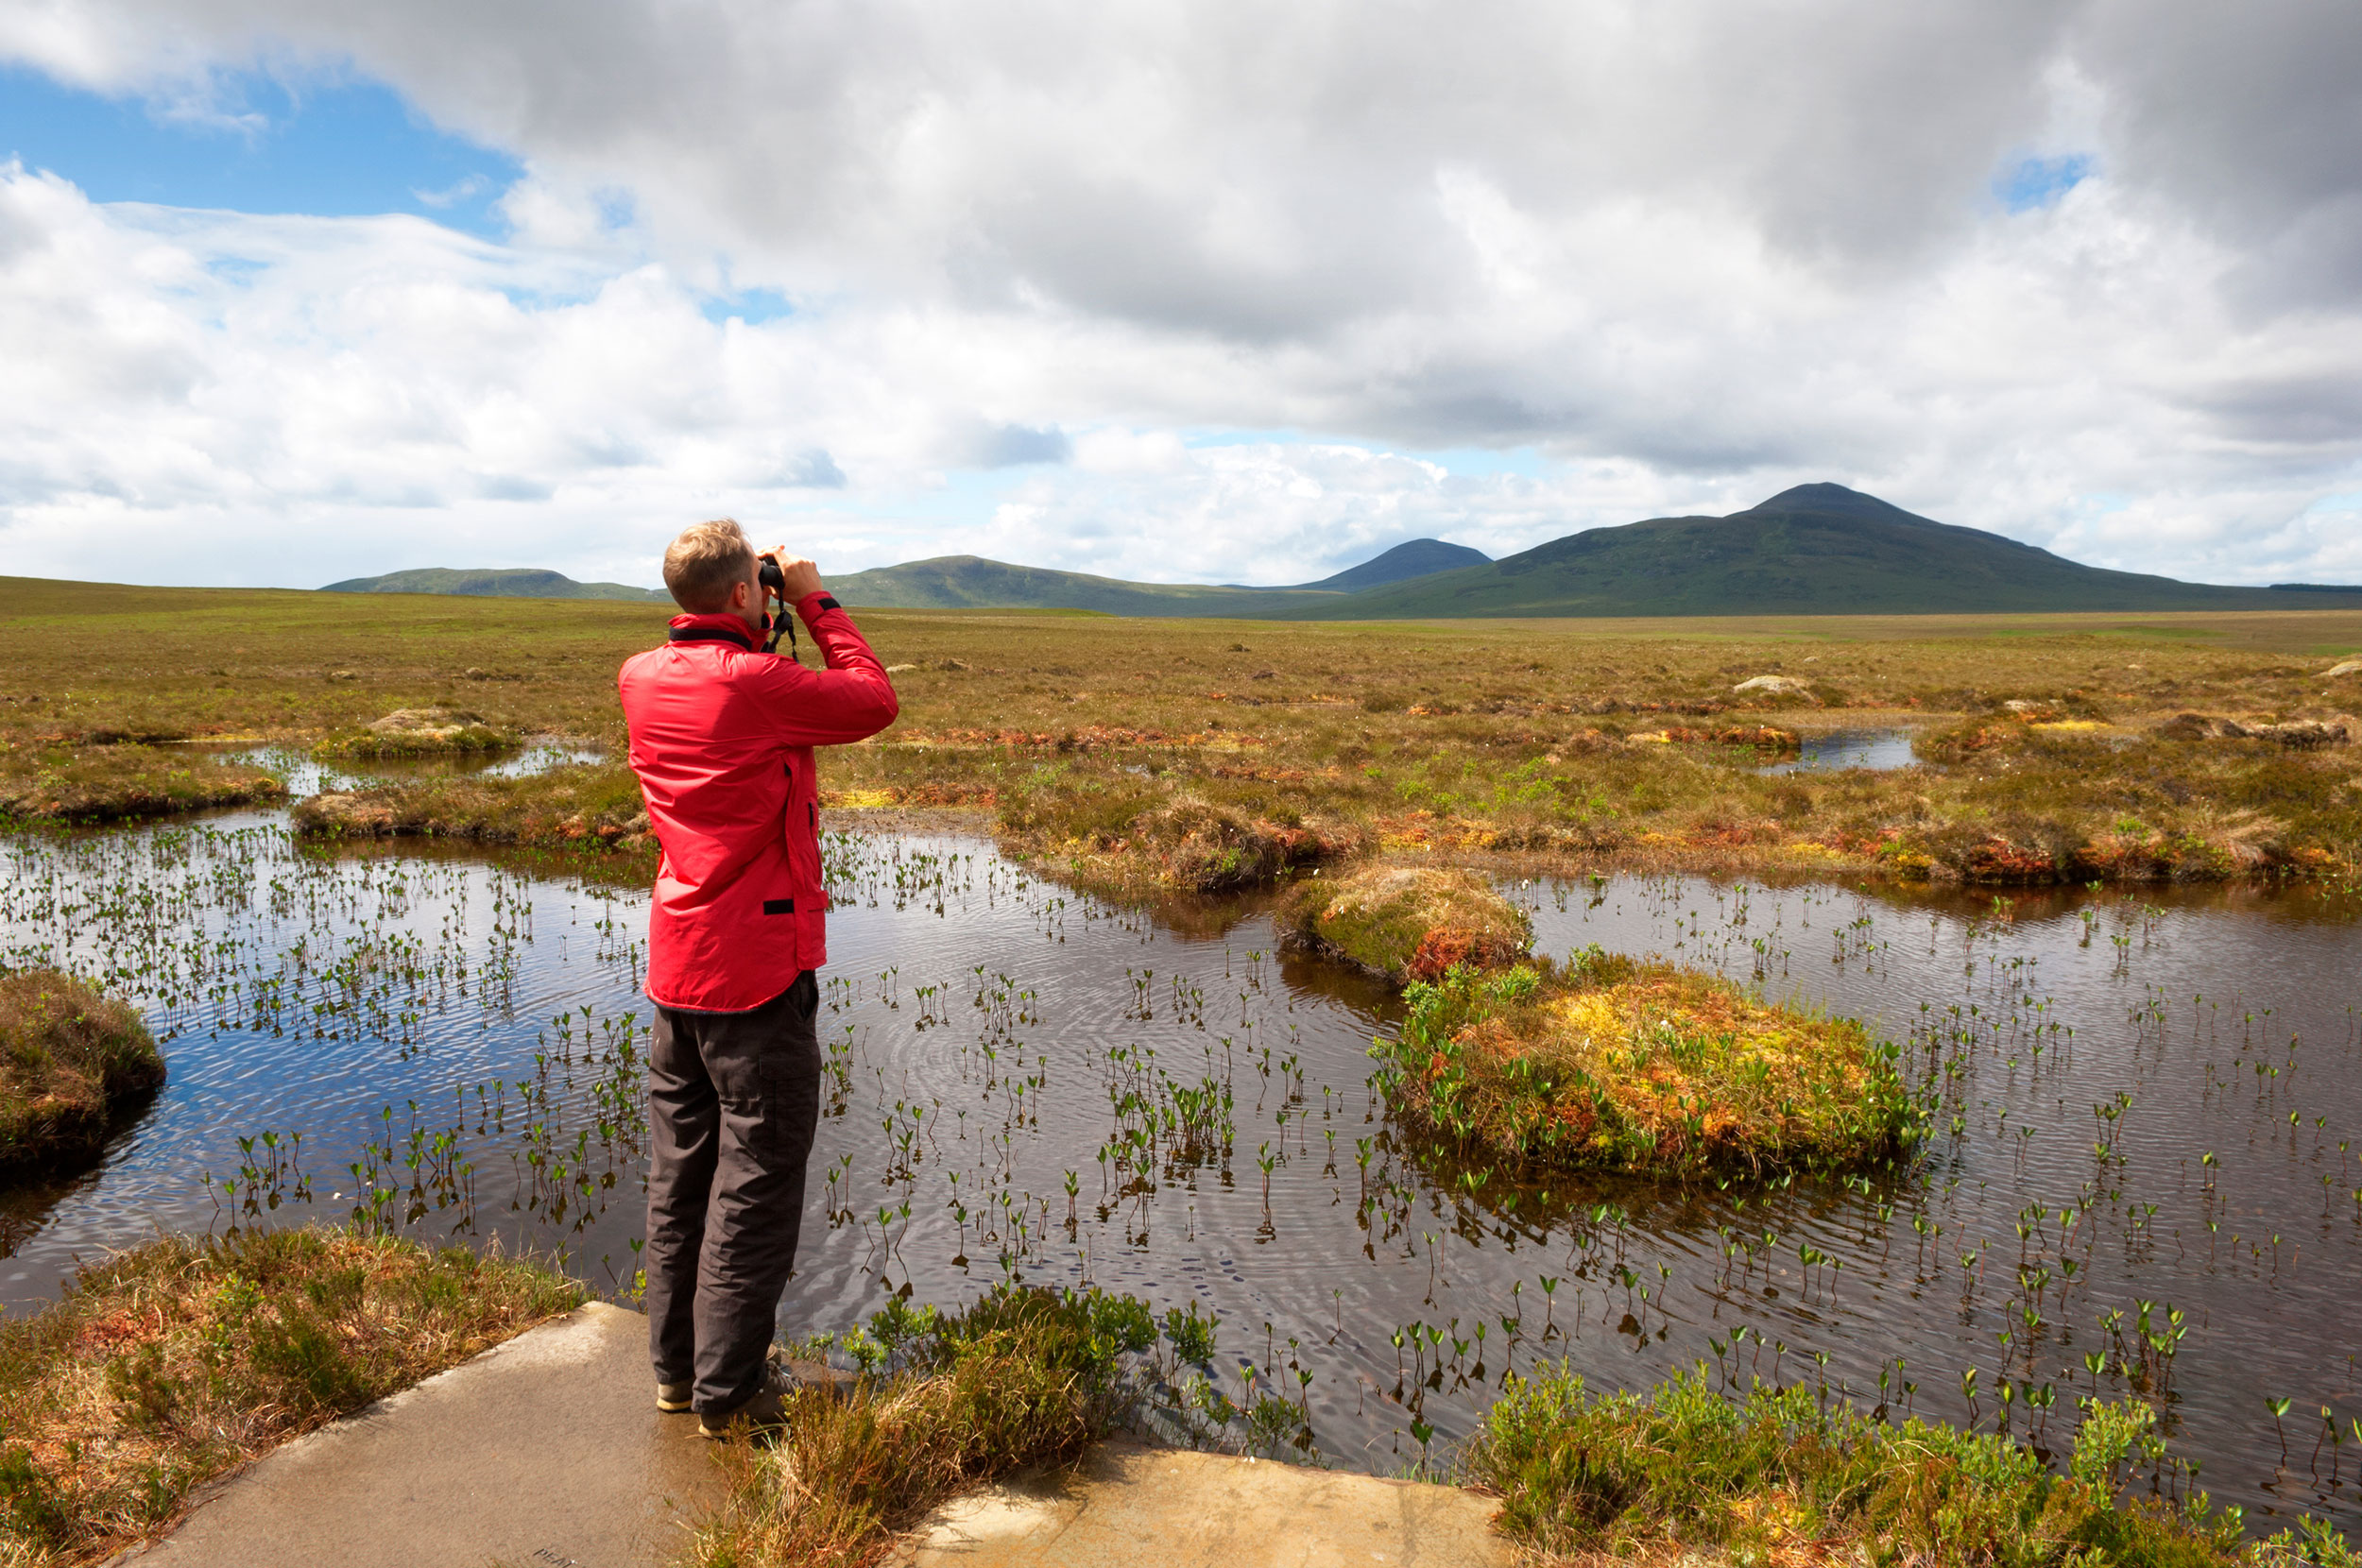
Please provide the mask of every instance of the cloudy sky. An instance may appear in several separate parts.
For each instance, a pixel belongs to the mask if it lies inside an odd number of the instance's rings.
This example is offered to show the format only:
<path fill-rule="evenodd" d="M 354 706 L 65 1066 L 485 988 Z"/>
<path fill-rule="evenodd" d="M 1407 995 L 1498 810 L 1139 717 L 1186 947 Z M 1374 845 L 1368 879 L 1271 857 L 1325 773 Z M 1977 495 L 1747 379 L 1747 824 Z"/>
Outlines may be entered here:
<path fill-rule="evenodd" d="M 1504 554 L 1586 526 L 1740 507 L 1798 481 L 1830 479 L 2096 563 L 2225 582 L 2362 581 L 2362 6 L 2343 0 L 0 0 L 0 572 L 290 587 L 410 566 L 537 565 L 643 584 L 680 522 L 728 512 L 842 570 L 958 552 L 1154 580 L 1303 581 L 1423 534 Z"/>

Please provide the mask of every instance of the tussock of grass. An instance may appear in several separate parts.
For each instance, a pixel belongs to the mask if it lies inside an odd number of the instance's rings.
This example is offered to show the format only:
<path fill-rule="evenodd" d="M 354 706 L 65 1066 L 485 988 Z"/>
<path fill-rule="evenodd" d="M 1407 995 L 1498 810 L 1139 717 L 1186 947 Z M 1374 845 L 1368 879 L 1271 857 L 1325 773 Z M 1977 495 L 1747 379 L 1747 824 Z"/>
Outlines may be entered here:
<path fill-rule="evenodd" d="M 1871 1563 L 1988 1564 L 2003 1568 L 2198 1568 L 2310 1562 L 2351 1568 L 2362 1560 L 2343 1539 L 2314 1521 L 2263 1542 L 2243 1544 L 2238 1510 L 2212 1514 L 2200 1493 L 2184 1508 L 2114 1502 L 2127 1459 L 2157 1457 L 2153 1411 L 2141 1402 L 2087 1403 L 2066 1475 L 2051 1474 L 2031 1452 L 1999 1437 L 1911 1419 L 1891 1426 L 1805 1388 L 1756 1389 L 1736 1402 L 1715 1394 L 1702 1372 L 1679 1375 L 1650 1392 L 1593 1395 L 1570 1370 L 1513 1381 L 1463 1458 L 1466 1476 L 1503 1496 L 1499 1528 L 1523 1544 L 1551 1558 L 1666 1563 L 1700 1558 L 1740 1564 Z"/>
<path fill-rule="evenodd" d="M 323 758 L 386 758 L 482 754 L 500 750 L 513 743 L 514 740 L 471 711 L 441 707 L 399 709 L 363 725 L 332 733 L 314 745 L 313 756 Z"/>
<path fill-rule="evenodd" d="M 1353 963 L 1399 985 L 1409 980 L 1435 981 L 1459 963 L 1485 969 L 1512 963 L 1524 955 L 1532 941 L 1531 920 L 1484 878 L 1465 871 L 1369 865 L 1338 877 L 1308 878 L 1294 885 L 1276 915 L 1284 939 Z"/>
<path fill-rule="evenodd" d="M 1347 824 L 1307 812 L 1295 802 L 1273 792 L 1178 792 L 1154 781 L 1121 774 L 1110 777 L 1061 769 L 1041 770 L 1000 794 L 998 823 L 1003 842 L 1021 854 L 1050 862 L 1078 882 L 1112 891 L 1220 893 L 1268 883 L 1289 871 L 1355 855 L 1367 848 L 1367 835 Z"/>
<path fill-rule="evenodd" d="M 953 1493 L 1024 1466 L 1070 1460 L 1105 1429 L 1121 1403 L 1118 1360 L 1153 1345 L 1156 1331 L 1144 1303 L 1094 1292 L 1063 1294 L 1002 1285 L 961 1314 L 894 1311 L 880 1317 L 879 1331 L 901 1366 L 886 1375 L 858 1378 L 848 1392 L 808 1387 L 790 1397 L 786 1433 L 770 1448 L 736 1443 L 723 1456 L 729 1487 L 726 1500 L 697 1531 L 692 1559 L 702 1568 L 862 1564 L 881 1559 L 896 1537 Z"/>
<path fill-rule="evenodd" d="M 136 1011 L 72 977 L 48 968 L 0 973 L 0 1179 L 62 1171 L 95 1159 L 104 1145 L 114 1105 L 153 1088 L 165 1079 L 165 1064 Z"/>
<path fill-rule="evenodd" d="M 1520 1160 L 1650 1174 L 1682 1174 L 1718 1168 L 1845 1168 L 1885 1157 L 1915 1136 L 1918 1111 L 1893 1066 L 1894 1048 L 1871 1038 L 1858 1023 L 1761 1001 L 1731 981 L 1666 964 L 1611 957 L 1593 949 L 1562 975 L 1525 965 L 1492 977 L 1461 966 L 1434 984 L 1412 984 L 1399 1037 L 1378 1048 L 1392 1059 L 1389 1097 L 1396 1112 L 1450 1137 Z"/>
<path fill-rule="evenodd" d="M 299 802 L 291 814 L 300 835 L 325 838 L 429 837 L 560 849 L 653 850 L 642 797 L 635 775 L 623 763 L 596 763 L 556 768 L 521 778 L 471 776 L 418 779 L 368 790 L 325 793 Z"/>
<path fill-rule="evenodd" d="M 334 1231 L 252 1232 L 208 1242 L 166 1238 L 84 1271 L 65 1299 L 27 1318 L 0 1321 L 0 1561 L 30 1566 L 90 1561 L 159 1531 L 176 1518 L 190 1489 L 289 1439 L 456 1364 L 582 1301 L 574 1284 L 526 1263 L 484 1258 L 458 1247 L 433 1253 L 408 1241 Z"/>
<path fill-rule="evenodd" d="M 281 780 L 257 769 L 222 766 L 206 758 L 164 747 L 129 743 L 81 746 L 24 742 L 0 746 L 0 817 L 87 823 L 162 815 L 284 798 L 287 790 Z"/>

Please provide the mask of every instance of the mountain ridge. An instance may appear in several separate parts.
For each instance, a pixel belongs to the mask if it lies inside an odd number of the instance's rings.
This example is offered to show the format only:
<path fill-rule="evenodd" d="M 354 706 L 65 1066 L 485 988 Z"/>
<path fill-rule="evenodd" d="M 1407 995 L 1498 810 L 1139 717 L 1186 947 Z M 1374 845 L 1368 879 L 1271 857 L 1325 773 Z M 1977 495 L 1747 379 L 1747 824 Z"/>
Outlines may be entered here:
<path fill-rule="evenodd" d="M 2330 585 L 2218 586 L 2088 566 L 1998 534 L 1923 517 L 1841 485 L 1823 482 L 1793 486 L 1737 513 L 1658 518 L 1578 531 L 1498 560 L 1439 539 L 1412 540 L 1316 583 L 1281 587 L 1141 583 L 956 554 L 830 577 L 831 591 L 855 607 L 1070 610 L 1123 616 L 1278 620 L 1665 617 L 1726 615 L 2117 612 L 2352 607 L 2353 588 Z M 436 568 L 330 585 L 338 591 L 505 592 L 526 581 L 552 583 L 556 596 L 665 601 L 661 591 L 611 584 L 577 584 L 553 571 L 463 572 Z"/>
<path fill-rule="evenodd" d="M 470 596 L 620 600 L 636 602 L 671 601 L 663 590 L 606 582 L 582 583 L 548 569 L 415 569 L 332 583 L 317 591 L 326 592 L 419 593 Z"/>
<path fill-rule="evenodd" d="M 2335 607 L 2333 592 L 2206 585 L 2087 566 L 1998 534 L 1926 519 L 1842 486 L 1824 483 L 1794 487 L 1735 514 L 1652 519 L 1570 534 L 1481 567 L 1460 569 L 1358 593 L 1346 603 L 1309 606 L 1310 619 L 1574 618 L 1798 614 L 2039 613 Z"/>

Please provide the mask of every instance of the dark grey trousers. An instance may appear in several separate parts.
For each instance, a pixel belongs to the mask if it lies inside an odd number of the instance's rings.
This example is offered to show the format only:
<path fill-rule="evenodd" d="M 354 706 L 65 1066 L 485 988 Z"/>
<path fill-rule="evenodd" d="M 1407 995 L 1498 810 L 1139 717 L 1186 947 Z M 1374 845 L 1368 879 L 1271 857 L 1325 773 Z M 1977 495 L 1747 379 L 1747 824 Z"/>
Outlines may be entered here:
<path fill-rule="evenodd" d="M 784 994 L 760 1008 L 740 1014 L 699 1014 L 657 1007 L 647 1082 L 652 1141 L 647 1236 L 643 1254 L 653 1363 L 659 1383 L 693 1382 L 693 1406 L 699 1414 L 727 1413 L 759 1391 L 783 1291 L 796 1257 L 809 1156 L 816 1130 L 821 1065 L 815 1030 L 817 980 L 808 970 Z"/>

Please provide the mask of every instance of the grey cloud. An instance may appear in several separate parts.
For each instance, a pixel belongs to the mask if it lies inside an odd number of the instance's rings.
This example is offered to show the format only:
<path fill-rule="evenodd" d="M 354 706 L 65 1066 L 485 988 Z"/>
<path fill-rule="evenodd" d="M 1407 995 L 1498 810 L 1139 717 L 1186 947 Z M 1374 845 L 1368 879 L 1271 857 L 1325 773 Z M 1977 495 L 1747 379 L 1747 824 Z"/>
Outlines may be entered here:
<path fill-rule="evenodd" d="M 2239 379 L 2213 387 L 2198 404 L 2234 439 L 2290 447 L 2328 447 L 2332 459 L 2362 457 L 2362 366 L 2335 372 L 2311 372 Z"/>
<path fill-rule="evenodd" d="M 2345 0 L 2258 0 L 2235 6 L 2137 0 L 2093 0 L 2076 29 L 2072 53 L 2105 89 L 2112 162 L 2125 178 L 2170 194 L 2188 215 L 2235 251 L 2254 251 L 2246 283 L 2253 304 L 2267 303 L 2275 278 L 2296 301 L 2362 301 L 2362 272 L 2351 220 L 2317 225 L 2307 245 L 2302 232 L 2324 212 L 2352 203 L 2362 182 L 2362 9 Z"/>
<path fill-rule="evenodd" d="M 800 452 L 781 467 L 777 482 L 783 486 L 793 488 L 843 489 L 847 482 L 846 475 L 828 451 L 816 448 Z"/>
<path fill-rule="evenodd" d="M 969 459 L 977 467 L 989 469 L 1038 464 L 1062 464 L 1071 456 L 1071 441 L 1060 431 L 1010 425 L 985 431 L 973 448 Z"/>
<path fill-rule="evenodd" d="M 478 477 L 474 492 L 483 499 L 520 502 L 538 502 L 549 500 L 555 492 L 554 487 L 546 483 L 516 475 L 497 474 Z"/>

